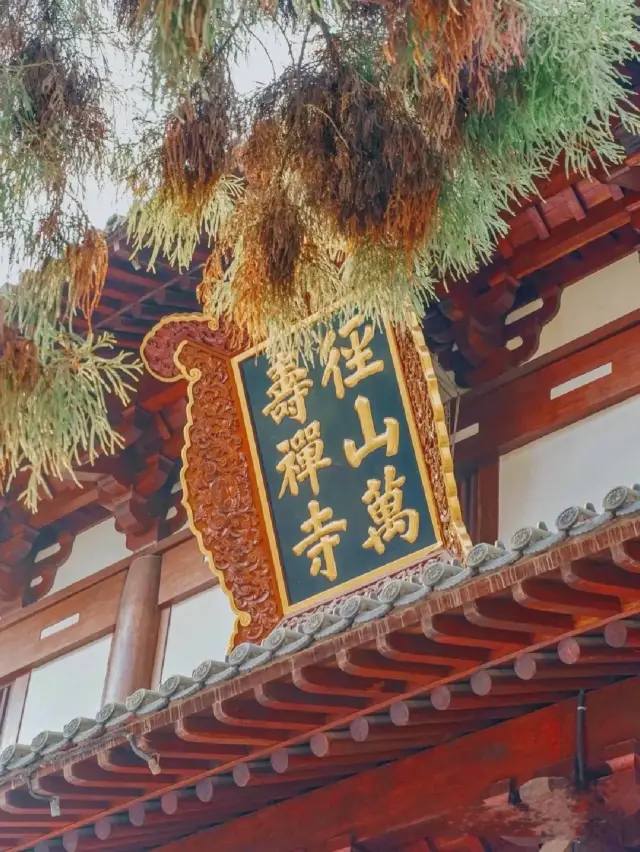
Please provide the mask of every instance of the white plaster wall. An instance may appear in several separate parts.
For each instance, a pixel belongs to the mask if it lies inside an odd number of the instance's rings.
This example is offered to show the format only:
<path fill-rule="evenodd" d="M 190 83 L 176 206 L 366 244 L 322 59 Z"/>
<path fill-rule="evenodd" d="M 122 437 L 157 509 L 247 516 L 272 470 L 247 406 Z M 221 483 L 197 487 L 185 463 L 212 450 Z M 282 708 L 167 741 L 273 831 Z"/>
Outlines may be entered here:
<path fill-rule="evenodd" d="M 566 288 L 561 297 L 561 305 L 556 317 L 542 329 L 539 348 L 531 360 L 539 357 L 635 310 L 640 308 L 640 259 L 635 253 Z"/>
<path fill-rule="evenodd" d="M 39 733 L 44 730 L 61 731 L 65 724 L 78 716 L 93 717 L 100 708 L 112 636 L 105 636 L 34 670 L 30 674 L 29 684 L 18 741 L 27 744 Z"/>
<path fill-rule="evenodd" d="M 116 530 L 114 518 L 109 518 L 79 534 L 75 539 L 70 556 L 58 569 L 53 585 L 48 594 L 52 594 L 63 589 L 76 582 L 89 576 L 106 567 L 127 557 L 130 553 L 125 543 L 125 536 Z"/>
<path fill-rule="evenodd" d="M 216 586 L 174 605 L 171 609 L 170 619 L 162 671 L 162 680 L 174 674 L 183 674 L 190 675 L 195 667 L 206 659 L 224 660 L 235 622 L 235 617 L 228 600 L 220 586 Z"/>
<path fill-rule="evenodd" d="M 600 509 L 602 499 L 608 490 L 619 484 L 631 485 L 640 481 L 640 395 L 614 406 L 502 456 L 500 462 L 499 503 L 500 507 L 499 524 L 500 538 L 507 541 L 518 528 L 545 521 L 551 529 L 558 514 L 567 507 L 592 502 Z"/>

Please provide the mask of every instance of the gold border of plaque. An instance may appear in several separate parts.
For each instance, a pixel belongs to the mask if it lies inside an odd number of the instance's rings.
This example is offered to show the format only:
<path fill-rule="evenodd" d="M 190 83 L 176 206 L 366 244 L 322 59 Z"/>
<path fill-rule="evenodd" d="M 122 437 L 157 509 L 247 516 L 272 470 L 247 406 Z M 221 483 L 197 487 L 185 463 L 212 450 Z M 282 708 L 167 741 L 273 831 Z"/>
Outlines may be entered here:
<path fill-rule="evenodd" d="M 357 577 L 331 586 L 325 591 L 314 595 L 294 604 L 290 602 L 270 503 L 252 417 L 240 367 L 241 363 L 262 353 L 266 344 L 254 347 L 231 358 L 232 368 L 250 448 L 277 581 L 284 615 L 300 612 L 318 603 L 337 597 L 366 585 L 377 578 L 418 563 L 443 547 L 443 531 L 427 468 L 408 390 L 394 330 L 386 319 L 383 323 L 387 338 L 412 444 L 432 523 L 436 537 L 435 543 L 370 571 Z"/>

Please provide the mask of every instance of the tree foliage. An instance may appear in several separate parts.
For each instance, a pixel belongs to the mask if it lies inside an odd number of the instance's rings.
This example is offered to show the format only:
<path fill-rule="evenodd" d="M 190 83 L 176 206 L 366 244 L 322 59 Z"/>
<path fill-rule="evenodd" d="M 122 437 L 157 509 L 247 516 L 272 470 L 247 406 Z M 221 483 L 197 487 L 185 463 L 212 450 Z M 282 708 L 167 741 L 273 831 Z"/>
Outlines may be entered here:
<path fill-rule="evenodd" d="M 75 335 L 71 324 L 79 311 L 89 320 L 99 300 L 108 262 L 105 238 L 91 229 L 81 192 L 88 180 L 115 182 L 134 196 L 127 227 L 136 254 L 145 249 L 151 267 L 160 255 L 179 268 L 191 268 L 196 247 L 204 236 L 211 246 L 198 291 L 204 311 L 257 342 L 269 338 L 271 353 L 285 349 L 310 353 L 317 343 L 301 319 L 312 313 L 324 318 L 337 308 L 402 323 L 431 299 L 434 281 L 468 275 L 491 256 L 508 223 L 505 215 L 564 154 L 567 166 L 586 173 L 596 160 L 613 164 L 623 155 L 612 134 L 616 124 L 640 132 L 621 67 L 637 57 L 638 35 L 635 0 L 190 0 L 0 0 L 0 241 L 14 262 L 30 268 L 19 286 L 5 291 L 0 380 L 10 415 L 0 417 L 0 480 L 28 467 L 36 484 L 76 463 L 79 453 L 115 447 L 106 416 L 106 392 L 126 397 L 136 365 L 123 356 L 103 357 L 110 338 Z M 286 45 L 289 61 L 270 83 L 243 94 L 234 88 L 234 66 L 257 44 L 263 47 L 271 31 Z M 142 115 L 124 139 L 119 133 L 116 104 L 138 103 Z M 114 58 L 141 69 L 139 91 L 132 93 L 108 64 Z"/>
<path fill-rule="evenodd" d="M 99 297 L 106 272 L 107 250 L 103 236 L 90 229 L 82 245 L 70 246 L 64 259 L 48 259 L 41 269 L 24 271 L 18 284 L 0 293 L 0 486 L 7 489 L 16 478 L 21 486 L 20 498 L 34 511 L 41 496 L 49 493 L 48 478 L 74 474 L 74 467 L 93 462 L 99 453 L 111 454 L 122 446 L 122 440 L 109 421 L 107 399 L 112 394 L 125 406 L 134 390 L 134 383 L 142 368 L 140 362 L 129 354 L 115 350 L 116 340 L 108 333 L 80 335 L 72 329 L 77 311 L 84 313 L 90 328 L 93 309 Z"/>

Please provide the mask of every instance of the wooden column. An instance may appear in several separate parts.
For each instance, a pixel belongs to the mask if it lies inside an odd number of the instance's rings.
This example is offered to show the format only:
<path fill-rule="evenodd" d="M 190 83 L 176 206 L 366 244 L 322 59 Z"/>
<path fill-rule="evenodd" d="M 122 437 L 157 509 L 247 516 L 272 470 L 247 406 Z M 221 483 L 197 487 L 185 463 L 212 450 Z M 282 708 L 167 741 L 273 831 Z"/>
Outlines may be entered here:
<path fill-rule="evenodd" d="M 477 538 L 475 542 L 485 542 L 492 543 L 498 539 L 499 513 L 499 459 L 495 458 L 481 465 L 477 471 L 477 503 L 476 508 Z"/>
<path fill-rule="evenodd" d="M 470 469 L 457 471 L 457 477 L 460 497 L 464 519 L 471 539 L 474 544 L 481 542 L 493 543 L 498 538 L 499 506 L 499 458 L 494 458 Z"/>
<path fill-rule="evenodd" d="M 122 593 L 113 637 L 105 687 L 104 701 L 122 702 L 137 689 L 151 687 L 160 620 L 158 601 L 162 559 L 160 555 L 151 554 L 137 557 L 131 563 Z"/>

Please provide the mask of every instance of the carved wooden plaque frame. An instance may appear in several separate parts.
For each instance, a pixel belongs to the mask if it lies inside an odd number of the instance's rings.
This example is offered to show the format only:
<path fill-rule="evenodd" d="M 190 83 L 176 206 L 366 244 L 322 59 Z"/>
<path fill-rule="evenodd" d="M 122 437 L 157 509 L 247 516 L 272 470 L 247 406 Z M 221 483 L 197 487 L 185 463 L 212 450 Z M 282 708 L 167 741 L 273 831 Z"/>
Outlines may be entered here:
<path fill-rule="evenodd" d="M 187 381 L 187 417 L 181 477 L 184 506 L 201 550 L 229 598 L 237 619 L 231 645 L 243 641 L 260 642 L 284 616 L 252 457 L 251 439 L 245 427 L 232 362 L 246 347 L 233 346 L 234 337 L 199 313 L 165 316 L 144 339 L 140 352 L 149 372 L 162 382 Z M 435 509 L 438 538 L 449 555 L 462 558 L 471 545 L 461 514 L 445 417 L 433 365 L 417 321 L 409 331 L 396 335 L 397 350 L 428 473 Z"/>

